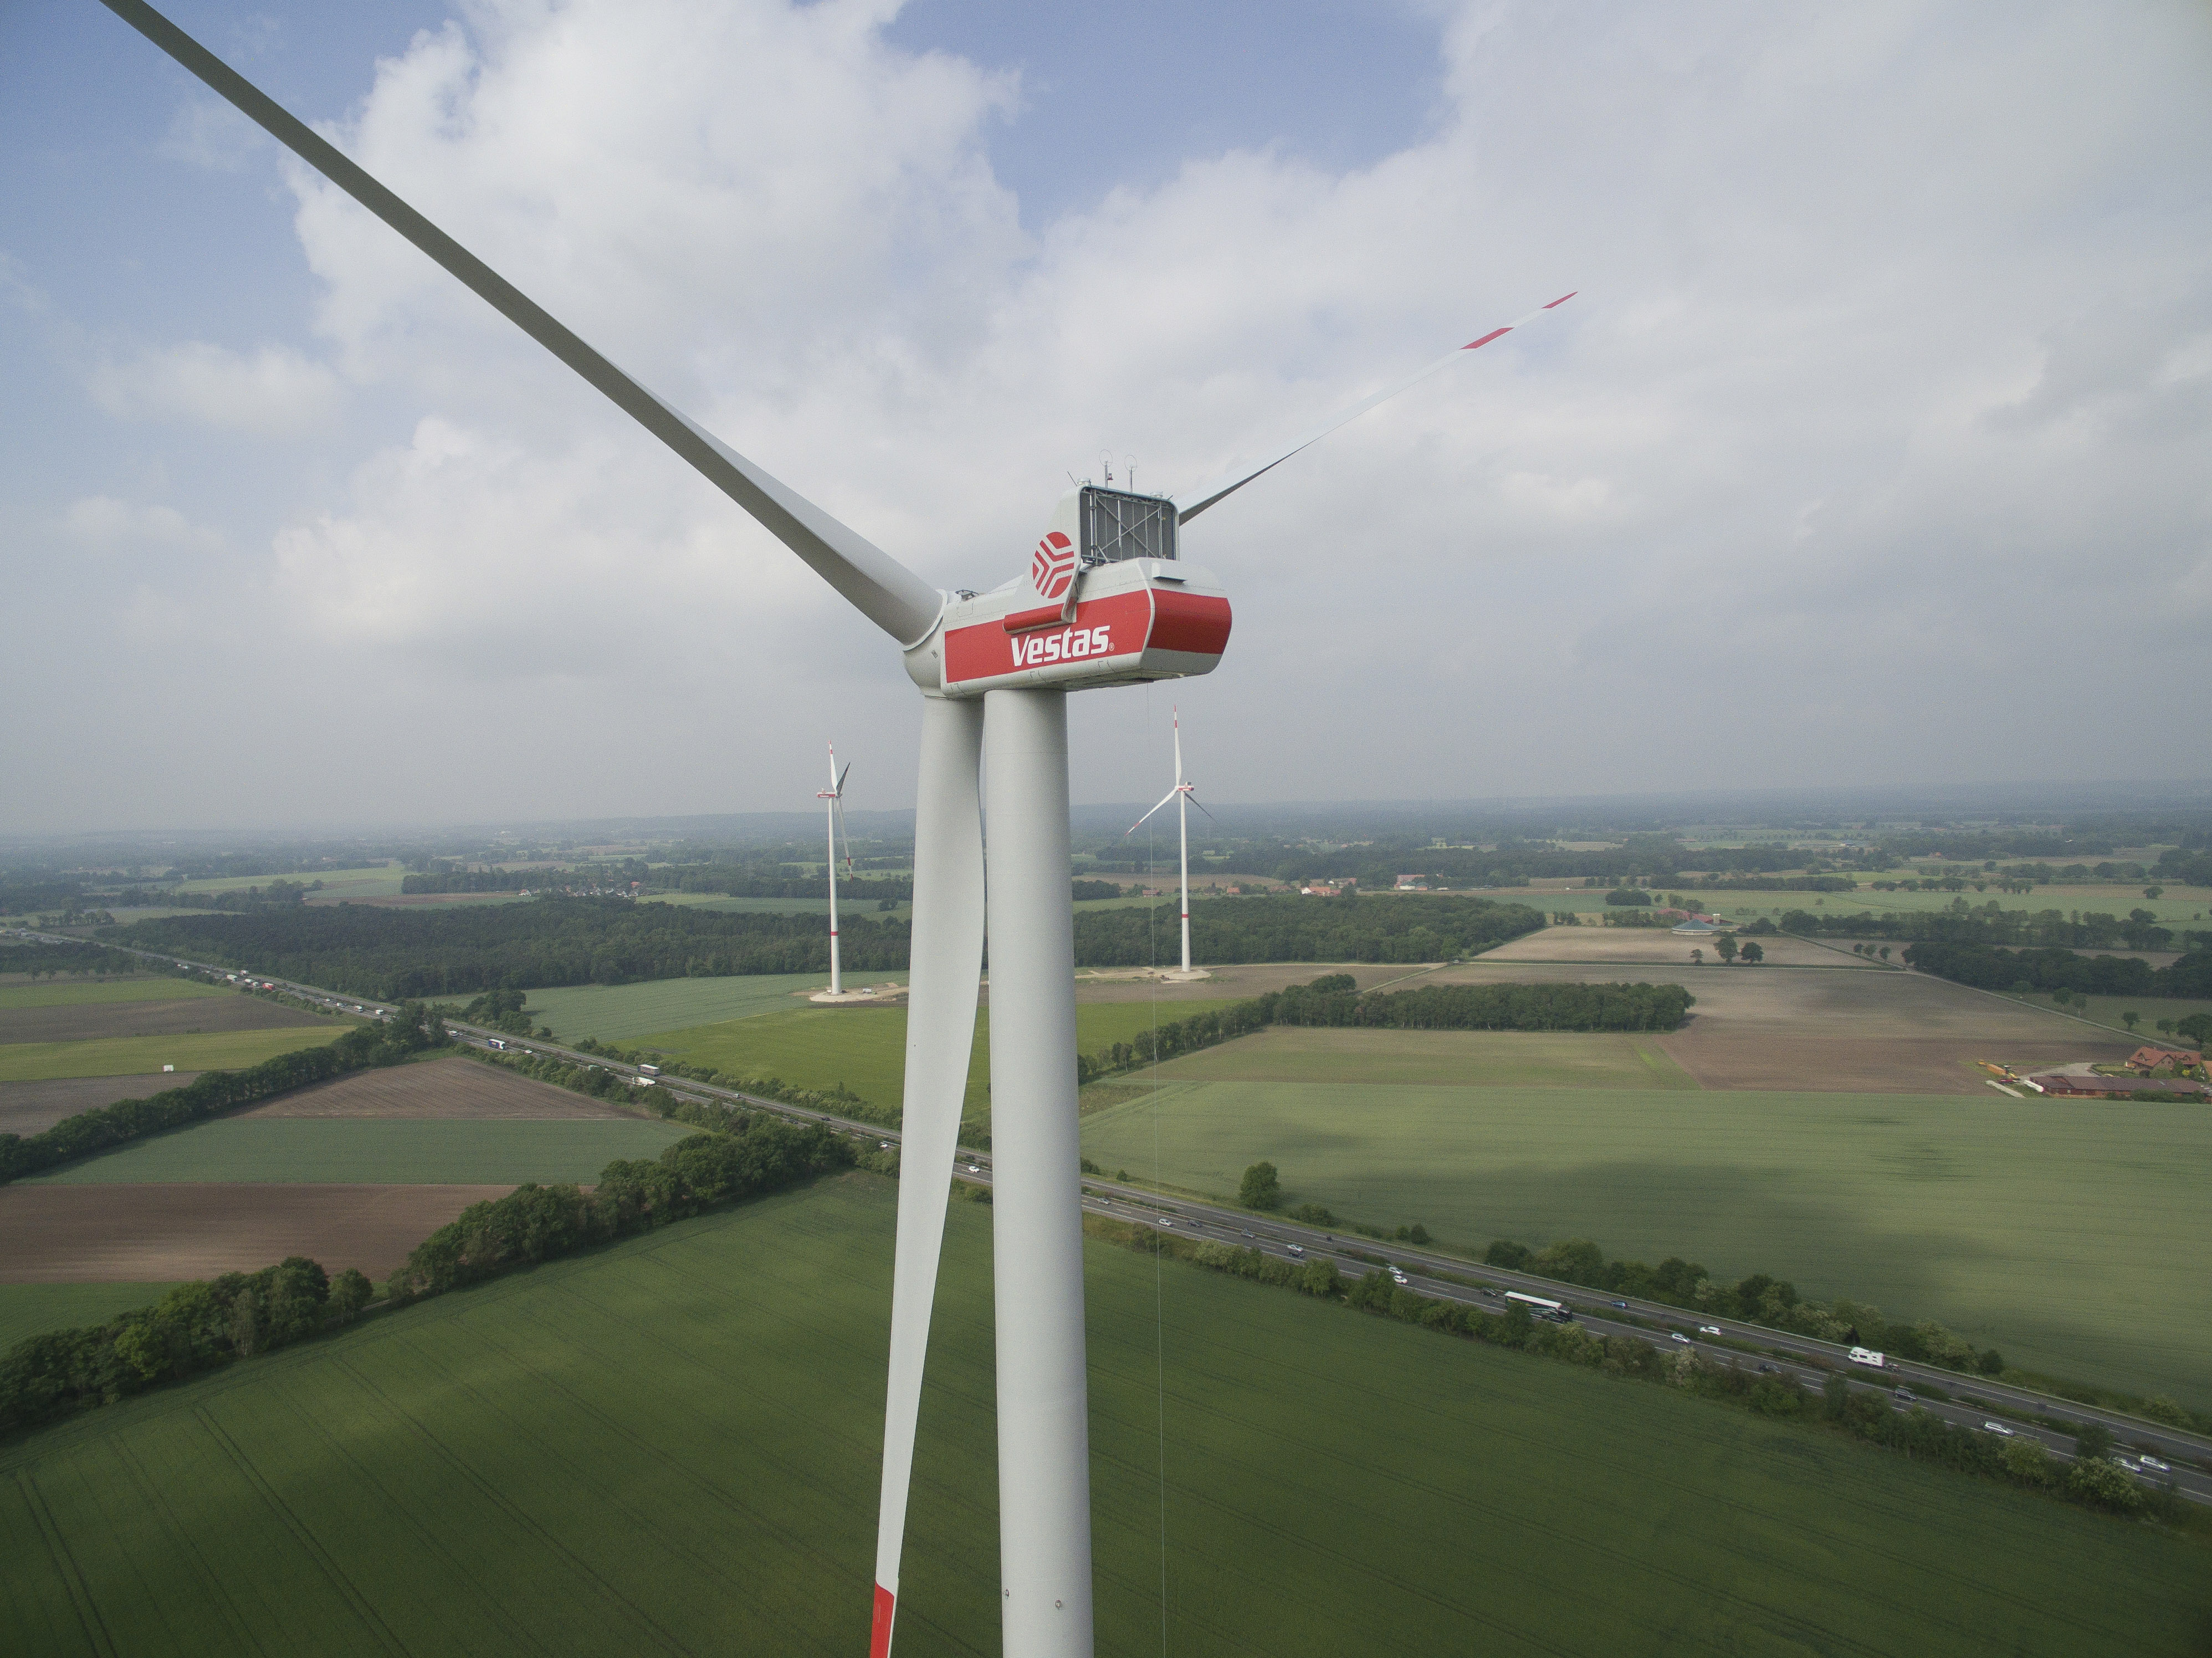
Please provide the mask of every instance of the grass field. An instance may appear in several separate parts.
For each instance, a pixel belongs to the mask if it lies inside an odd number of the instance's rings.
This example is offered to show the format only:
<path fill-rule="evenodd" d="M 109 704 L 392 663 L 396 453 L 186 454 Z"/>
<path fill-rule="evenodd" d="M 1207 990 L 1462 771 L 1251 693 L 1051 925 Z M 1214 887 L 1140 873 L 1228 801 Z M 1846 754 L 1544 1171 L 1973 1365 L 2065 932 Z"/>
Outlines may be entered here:
<path fill-rule="evenodd" d="M 2046 994 L 2007 995 L 2007 999 L 2027 1006 L 2054 1011 L 2103 1025 L 2123 1036 L 2133 1035 L 2144 1040 L 2187 1045 L 2188 1039 L 2160 1035 L 2155 1028 L 2158 1019 L 2178 1020 L 2199 1013 L 2212 1012 L 2212 1000 L 2181 998 L 2096 996 L 2072 1001 L 2062 1007 Z M 2131 1010 L 2141 1016 L 2136 1031 L 2129 1033 L 2121 1015 Z"/>
<path fill-rule="evenodd" d="M 2212 1283 L 2201 1268 L 2212 1242 L 2212 1199 L 2201 1175 L 2212 1154 L 2212 1111 L 2170 1105 L 2060 1106 L 2001 1097 L 1418 1087 L 1368 1084 L 1171 1083 L 1154 1106 L 1145 1098 L 1084 1117 L 1085 1153 L 1104 1167 L 1152 1176 L 1157 1131 L 1161 1181 L 1194 1190 L 1233 1195 L 1244 1167 L 1263 1157 L 1277 1163 L 1290 1201 L 1319 1200 L 1348 1218 L 1394 1225 L 1419 1221 L 1449 1245 L 1478 1248 L 1498 1236 L 1532 1244 L 1586 1236 L 1618 1257 L 1696 1259 L 1726 1281 L 1763 1269 L 1822 1299 L 1844 1294 L 1899 1315 L 1936 1318 L 2029 1368 L 2212 1404 Z"/>
<path fill-rule="evenodd" d="M 160 1072 L 163 1065 L 173 1065 L 178 1072 L 241 1069 L 279 1054 L 329 1043 L 352 1026 L 334 1022 L 310 1026 L 185 1034 L 171 1036 L 131 1036 L 73 1042 L 0 1043 L 0 1081 L 30 1081 Z"/>
<path fill-rule="evenodd" d="M 398 1184 L 479 1184 L 594 1181 L 607 1163 L 617 1157 L 649 1158 L 694 1129 L 645 1119 L 483 1120 L 330 1118 L 251 1116 L 221 1120 L 149 1139 L 31 1179 L 26 1183 L 80 1184 L 218 1181 L 329 1182 Z"/>
<path fill-rule="evenodd" d="M 530 1017 L 570 1042 L 585 1038 L 625 1042 L 645 1035 L 804 1006 L 793 999 L 794 993 L 810 992 L 826 985 L 826 975 L 778 975 L 667 979 L 618 986 L 592 986 L 531 990 L 525 1007 Z"/>
<path fill-rule="evenodd" d="M 105 981 L 48 981 L 41 982 L 0 985 L 0 1009 L 26 1009 L 204 999 L 234 995 L 235 991 L 196 981 L 157 976 Z"/>
<path fill-rule="evenodd" d="M 854 1176 L 392 1315 L 346 1334 L 85 1418 L 0 1451 L 0 1570 L 9 1627 L 25 1652 L 854 1652 L 866 1638 L 894 1188 Z M 1170 1641 L 1176 1651 L 1291 1655 L 1475 1649 L 1496 1654 L 1805 1653 L 2178 1655 L 2201 1650 L 2208 1557 L 2192 1545 L 1652 1388 L 1481 1348 L 1178 1266 L 1166 1268 L 1095 1243 L 1087 1249 L 1099 1651 L 1137 1655 L 1162 1640 L 1163 1547 Z M 902 1580 L 898 1651 L 906 1658 L 998 1649 L 988 1212 L 957 1205 L 951 1218 Z"/>
<path fill-rule="evenodd" d="M 29 1336 L 56 1329 L 99 1324 L 119 1312 L 146 1306 L 158 1301 L 170 1286 L 165 1283 L 100 1283 L 96 1284 L 0 1284 L 0 1353 Z"/>
<path fill-rule="evenodd" d="M 1562 1033 L 1303 1029 L 1277 1027 L 1170 1062 L 1158 1071 L 1162 1081 L 1334 1083 L 1617 1089 L 1695 1089 L 1699 1085 L 1650 1039 L 1624 1033 Z"/>
<path fill-rule="evenodd" d="M 801 1008 L 639 1036 L 638 1045 L 740 1077 L 774 1078 L 812 1089 L 844 1085 L 881 1111 L 895 1113 L 901 1108 L 907 1011 L 904 1007 Z M 1157 1011 L 1146 1002 L 1081 1003 L 1077 1007 L 1078 1043 L 1083 1053 L 1096 1053 L 1117 1042 L 1128 1042 L 1158 1018 L 1170 1021 L 1229 1005 L 1214 999 L 1164 1004 Z M 963 1119 L 976 1126 L 987 1120 L 988 1105 L 988 1006 L 979 1015 Z"/>

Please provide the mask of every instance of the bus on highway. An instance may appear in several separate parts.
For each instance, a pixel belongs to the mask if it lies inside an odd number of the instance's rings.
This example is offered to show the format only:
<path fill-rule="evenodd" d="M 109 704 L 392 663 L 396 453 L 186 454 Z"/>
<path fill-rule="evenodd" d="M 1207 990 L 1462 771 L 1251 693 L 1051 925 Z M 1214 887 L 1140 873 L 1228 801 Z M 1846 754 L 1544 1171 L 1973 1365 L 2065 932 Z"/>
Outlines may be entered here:
<path fill-rule="evenodd" d="M 1571 1321 L 1574 1315 L 1559 1301 L 1515 1291 L 1508 1291 L 1505 1297 L 1508 1301 L 1520 1303 L 1527 1307 L 1533 1315 L 1559 1322 Z"/>

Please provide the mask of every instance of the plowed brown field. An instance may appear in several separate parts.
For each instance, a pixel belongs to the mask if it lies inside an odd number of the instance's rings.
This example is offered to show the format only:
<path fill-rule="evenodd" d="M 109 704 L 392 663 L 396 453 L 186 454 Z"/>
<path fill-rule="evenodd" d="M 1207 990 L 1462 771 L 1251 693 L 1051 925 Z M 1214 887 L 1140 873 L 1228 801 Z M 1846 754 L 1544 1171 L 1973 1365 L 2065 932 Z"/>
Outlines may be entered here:
<path fill-rule="evenodd" d="M 455 1057 L 361 1072 L 283 1096 L 241 1116 L 431 1119 L 558 1119 L 625 1117 L 639 1114 L 472 1060 Z"/>
<path fill-rule="evenodd" d="M 25 1082 L 0 1082 L 0 1133 L 27 1136 L 40 1132 L 71 1115 L 128 1099 L 143 1098 L 192 1082 L 199 1073 L 190 1072 Z"/>
<path fill-rule="evenodd" d="M 340 1023 L 255 998 L 232 995 L 167 1001 L 138 1001 L 78 1004 L 49 1007 L 0 1008 L 0 1042 L 52 1042 L 133 1036 L 331 1025 Z"/>
<path fill-rule="evenodd" d="M 504 1195 L 508 1186 L 177 1183 L 154 1185 L 12 1185 L 0 1188 L 0 1283 L 174 1281 L 261 1268 L 294 1254 L 310 1256 L 332 1272 L 350 1265 L 379 1279 L 397 1267 L 416 1244 L 472 1203 Z"/>

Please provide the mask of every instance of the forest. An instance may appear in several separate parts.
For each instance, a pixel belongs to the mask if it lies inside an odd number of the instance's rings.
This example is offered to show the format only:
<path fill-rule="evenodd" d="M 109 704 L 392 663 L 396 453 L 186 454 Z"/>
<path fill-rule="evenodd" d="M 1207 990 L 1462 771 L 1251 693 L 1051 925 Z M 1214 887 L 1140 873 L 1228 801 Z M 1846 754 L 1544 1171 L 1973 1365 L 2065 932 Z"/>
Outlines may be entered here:
<path fill-rule="evenodd" d="M 149 920 L 118 931 L 114 941 L 381 999 L 471 998 L 487 991 L 729 975 L 827 972 L 829 944 L 823 917 L 813 914 L 726 914 L 621 899 L 549 897 L 505 906 L 418 912 L 353 904 Z M 1193 903 L 1193 948 L 1207 962 L 1340 961 L 1426 962 L 1468 956 L 1540 926 L 1542 918 L 1528 908 L 1470 898 L 1404 895 L 1385 900 L 1240 897 Z M 1143 965 L 1164 959 L 1176 932 L 1173 906 L 1080 912 L 1075 918 L 1076 962 L 1082 966 Z M 908 929 L 905 920 L 862 913 L 841 919 L 842 963 L 848 973 L 896 972 L 908 965 Z"/>

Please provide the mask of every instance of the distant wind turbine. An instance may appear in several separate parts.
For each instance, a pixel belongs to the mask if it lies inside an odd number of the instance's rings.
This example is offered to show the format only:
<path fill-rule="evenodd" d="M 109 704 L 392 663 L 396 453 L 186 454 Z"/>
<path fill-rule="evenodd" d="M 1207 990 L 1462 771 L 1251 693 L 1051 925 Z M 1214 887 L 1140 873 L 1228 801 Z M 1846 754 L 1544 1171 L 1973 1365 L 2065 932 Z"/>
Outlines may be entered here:
<path fill-rule="evenodd" d="M 849 774 L 850 762 L 841 774 L 837 768 L 832 743 L 829 747 L 830 786 L 827 790 L 817 792 L 817 798 L 825 799 L 827 821 L 830 981 L 830 994 L 834 997 L 842 995 L 838 925 L 836 866 L 838 841 L 844 839 L 848 874 L 852 872 L 848 835 L 845 835 L 841 805 L 846 776 Z"/>
<path fill-rule="evenodd" d="M 1194 798 L 1194 785 L 1185 777 L 1180 744 L 1179 708 L 1176 708 L 1173 720 L 1176 786 L 1125 833 L 1125 838 L 1172 800 L 1178 805 L 1180 864 L 1180 906 L 1182 974 L 1187 976 L 1193 974 L 1190 934 L 1188 844 L 1188 807 L 1195 805 L 1211 818 L 1212 815 Z"/>

